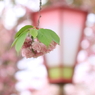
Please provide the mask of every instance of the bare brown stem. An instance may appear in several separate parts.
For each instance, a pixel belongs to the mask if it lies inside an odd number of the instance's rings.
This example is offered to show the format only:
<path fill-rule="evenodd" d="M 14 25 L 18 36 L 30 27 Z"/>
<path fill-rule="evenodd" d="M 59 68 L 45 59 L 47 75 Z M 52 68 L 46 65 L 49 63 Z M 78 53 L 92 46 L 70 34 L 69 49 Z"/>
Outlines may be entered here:
<path fill-rule="evenodd" d="M 39 15 L 37 28 L 39 28 L 40 21 L 41 15 L 41 13 L 42 1 L 40 0 L 40 4 L 39 7 L 40 7 L 39 11 Z"/>

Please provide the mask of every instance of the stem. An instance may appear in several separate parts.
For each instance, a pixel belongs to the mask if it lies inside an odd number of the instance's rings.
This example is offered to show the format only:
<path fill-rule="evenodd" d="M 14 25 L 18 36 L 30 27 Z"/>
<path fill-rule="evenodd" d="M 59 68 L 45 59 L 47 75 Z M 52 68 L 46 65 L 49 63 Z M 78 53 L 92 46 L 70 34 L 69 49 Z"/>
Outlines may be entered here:
<path fill-rule="evenodd" d="M 41 15 L 41 13 L 42 1 L 40 0 L 40 4 L 39 7 L 40 7 L 39 11 L 39 15 L 37 28 L 39 28 L 40 21 Z"/>

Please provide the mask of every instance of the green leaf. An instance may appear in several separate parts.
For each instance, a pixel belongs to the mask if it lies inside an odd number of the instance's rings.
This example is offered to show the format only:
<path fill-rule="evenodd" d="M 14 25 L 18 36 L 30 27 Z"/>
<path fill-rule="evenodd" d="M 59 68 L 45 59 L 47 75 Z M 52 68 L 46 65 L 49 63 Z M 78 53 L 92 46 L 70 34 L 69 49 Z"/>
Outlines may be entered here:
<path fill-rule="evenodd" d="M 59 44 L 60 44 L 60 39 L 58 35 L 53 31 L 49 29 L 44 29 L 45 32 L 49 32 L 48 33 L 52 38 L 52 40 Z"/>
<path fill-rule="evenodd" d="M 16 44 L 18 37 L 13 41 L 13 42 L 11 46 L 12 47 Z"/>
<path fill-rule="evenodd" d="M 33 38 L 36 38 L 38 34 L 38 30 L 36 29 L 30 29 L 30 33 L 32 37 L 33 35 Z"/>
<path fill-rule="evenodd" d="M 29 25 L 27 25 L 23 27 L 16 33 L 15 38 L 19 36 L 21 35 L 19 34 L 21 34 L 25 31 L 30 28 L 33 28 L 33 26 Z"/>
<path fill-rule="evenodd" d="M 47 46 L 49 46 L 52 41 L 51 35 L 50 37 L 47 32 L 44 31 L 44 29 L 39 29 L 38 32 L 38 36 L 37 37 L 39 40 L 41 42 Z"/>
<path fill-rule="evenodd" d="M 20 50 L 21 49 L 26 37 L 27 37 L 28 32 L 24 32 L 17 40 L 15 47 L 16 51 L 19 52 Z"/>
<path fill-rule="evenodd" d="M 60 43 L 60 39 L 57 34 L 53 31 L 49 29 L 39 29 L 38 32 L 38 38 L 40 41 L 41 42 L 45 44 L 46 46 L 50 45 L 51 41 L 53 41 L 59 44 Z"/>

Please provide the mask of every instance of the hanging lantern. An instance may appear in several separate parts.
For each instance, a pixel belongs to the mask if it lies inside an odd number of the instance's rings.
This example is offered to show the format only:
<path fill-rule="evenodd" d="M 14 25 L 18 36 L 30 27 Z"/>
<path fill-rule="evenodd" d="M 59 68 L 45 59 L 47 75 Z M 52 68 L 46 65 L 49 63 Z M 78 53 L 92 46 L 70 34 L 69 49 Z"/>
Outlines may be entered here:
<path fill-rule="evenodd" d="M 41 11 L 41 16 L 39 27 L 42 28 L 46 28 L 51 29 L 57 33 L 60 36 L 61 42 L 59 46 L 57 45 L 56 49 L 55 49 L 51 52 L 45 55 L 45 64 L 47 68 L 48 72 L 49 79 L 51 83 L 67 83 L 72 82 L 73 72 L 74 72 L 74 68 L 77 62 L 76 58 L 77 58 L 78 51 L 80 50 L 80 43 L 83 36 L 83 32 L 85 25 L 86 18 L 87 16 L 87 12 L 83 10 L 77 9 L 72 8 L 64 6 L 51 6 L 47 8 L 43 8 Z M 31 14 L 31 20 L 33 21 L 33 25 L 36 26 L 38 22 L 39 13 L 37 12 Z"/>

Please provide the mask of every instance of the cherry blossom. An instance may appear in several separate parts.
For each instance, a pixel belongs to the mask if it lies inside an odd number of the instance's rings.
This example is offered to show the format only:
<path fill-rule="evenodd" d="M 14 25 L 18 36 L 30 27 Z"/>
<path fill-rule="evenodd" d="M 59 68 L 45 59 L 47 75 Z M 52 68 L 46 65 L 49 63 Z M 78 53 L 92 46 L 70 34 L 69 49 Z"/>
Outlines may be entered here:
<path fill-rule="evenodd" d="M 54 49 L 55 49 L 55 48 L 57 44 L 56 42 L 52 41 L 49 46 L 44 45 L 43 43 L 39 42 L 40 41 L 36 39 L 32 40 L 32 38 L 28 37 L 26 38 L 21 50 L 22 56 L 28 58 L 34 57 L 35 58 L 43 55 L 47 53 L 48 53 Z"/>

